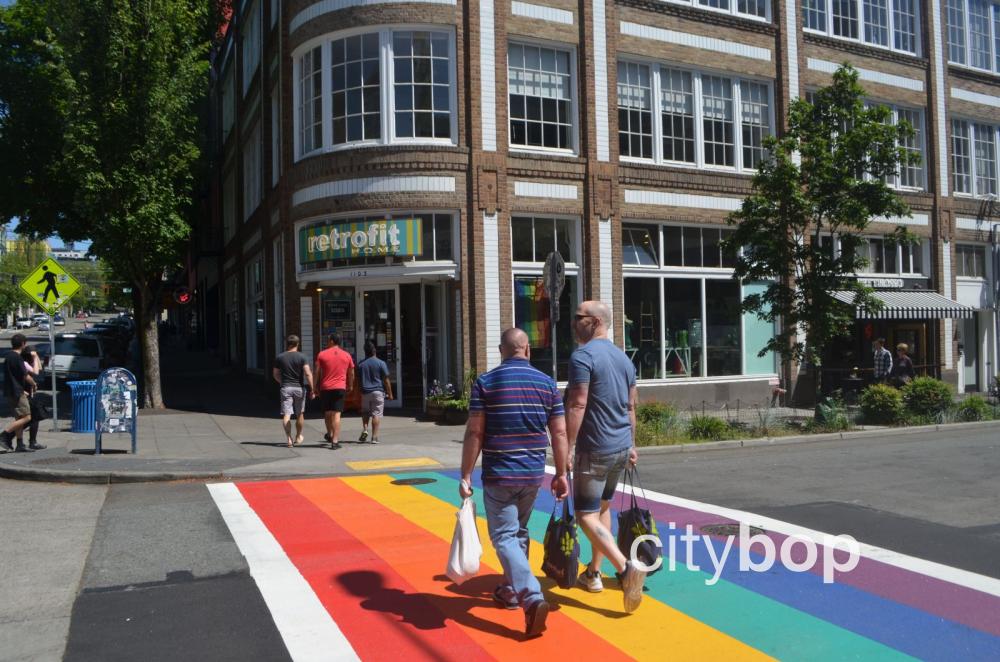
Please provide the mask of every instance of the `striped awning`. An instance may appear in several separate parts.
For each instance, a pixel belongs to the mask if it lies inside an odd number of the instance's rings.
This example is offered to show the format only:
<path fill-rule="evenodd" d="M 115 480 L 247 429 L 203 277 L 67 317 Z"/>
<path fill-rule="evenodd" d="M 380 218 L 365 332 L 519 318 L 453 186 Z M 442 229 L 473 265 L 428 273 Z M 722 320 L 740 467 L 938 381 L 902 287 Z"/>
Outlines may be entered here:
<path fill-rule="evenodd" d="M 948 318 L 969 319 L 973 318 L 976 312 L 975 308 L 959 303 L 936 292 L 920 290 L 876 290 L 872 294 L 883 302 L 883 308 L 878 311 L 869 311 L 862 307 L 856 309 L 856 318 L 861 319 L 944 319 Z M 851 291 L 836 291 L 832 294 L 837 300 L 850 305 L 854 304 L 855 293 Z"/>

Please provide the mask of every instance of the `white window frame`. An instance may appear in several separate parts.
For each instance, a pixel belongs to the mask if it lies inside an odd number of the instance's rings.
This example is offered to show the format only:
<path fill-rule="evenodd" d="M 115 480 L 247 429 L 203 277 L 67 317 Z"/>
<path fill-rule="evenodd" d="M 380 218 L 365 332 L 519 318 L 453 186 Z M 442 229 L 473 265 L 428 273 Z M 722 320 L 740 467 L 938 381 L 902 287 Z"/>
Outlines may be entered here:
<path fill-rule="evenodd" d="M 1000 29 L 998 13 L 1000 9 L 1000 2 L 990 2 L 988 22 L 989 28 L 990 67 L 986 68 L 979 67 L 972 65 L 972 49 L 969 19 L 970 0 L 957 0 L 962 3 L 963 15 L 962 13 L 963 23 L 961 27 L 964 38 L 964 48 L 965 62 L 958 62 L 951 59 L 951 42 L 950 37 L 951 19 L 947 0 L 942 0 L 942 13 L 945 20 L 945 33 L 946 41 L 945 47 L 949 65 L 976 71 L 985 71 L 996 74 L 1000 74 Z"/>
<path fill-rule="evenodd" d="M 802 29 L 806 33 L 823 35 L 834 39 L 863 44 L 867 46 L 904 54 L 920 57 L 923 49 L 921 37 L 922 31 L 922 25 L 920 11 L 921 3 L 914 0 L 915 21 L 914 26 L 914 42 L 915 50 L 911 51 L 895 48 L 895 35 L 894 0 L 887 0 L 888 26 L 888 45 L 869 42 L 865 40 L 864 0 L 855 0 L 857 13 L 858 38 L 853 38 L 834 34 L 833 28 L 833 0 L 821 0 L 825 5 L 826 30 L 822 30 L 806 27 L 806 19 L 804 7 L 802 14 Z"/>
<path fill-rule="evenodd" d="M 918 278 L 924 278 L 929 277 L 930 239 L 926 237 L 920 237 L 920 243 L 914 246 L 905 246 L 899 243 L 895 245 L 896 254 L 895 258 L 896 270 L 892 272 L 858 271 L 853 276 L 873 277 Z M 864 241 L 859 245 L 858 250 L 864 250 L 866 258 L 869 254 L 868 241 L 872 239 L 884 241 L 886 236 L 876 236 L 872 235 L 863 237 Z M 919 250 L 921 271 L 913 271 L 912 255 L 909 254 L 914 250 Z M 841 253 L 841 247 L 840 236 L 832 237 L 834 254 L 839 257 Z M 904 270 L 904 258 L 909 258 L 908 270 Z M 827 234 L 822 237 L 824 241 L 831 239 L 831 235 Z"/>
<path fill-rule="evenodd" d="M 246 222 L 258 208 L 262 199 L 262 135 L 261 126 L 262 122 L 258 120 L 250 132 L 250 137 L 243 147 L 243 221 Z"/>
<path fill-rule="evenodd" d="M 326 153 L 369 147 L 396 145 L 458 145 L 458 117 L 456 39 L 454 26 L 429 24 L 396 24 L 381 26 L 364 26 L 325 34 L 312 39 L 297 47 L 292 54 L 293 63 L 294 153 L 296 162 L 308 157 Z M 447 33 L 449 41 L 450 84 L 449 88 L 450 138 L 395 138 L 395 101 L 392 33 L 400 31 L 425 31 Z M 333 146 L 331 42 L 344 38 L 369 33 L 379 33 L 381 137 L 377 140 L 351 141 Z M 302 56 L 321 45 L 322 99 L 322 145 L 307 153 L 302 153 L 301 138 L 301 92 L 300 81 Z"/>
<path fill-rule="evenodd" d="M 962 279 L 970 281 L 982 282 L 987 279 L 989 268 L 987 248 L 986 244 L 980 244 L 969 242 L 955 242 L 955 252 L 954 269 L 956 277 Z M 964 261 L 963 257 L 960 253 L 960 249 L 976 251 L 979 256 L 982 266 L 982 275 L 971 275 L 959 273 L 959 266 L 964 265 Z"/>
<path fill-rule="evenodd" d="M 262 2 L 255 2 L 242 18 L 240 34 L 241 34 L 241 47 L 240 52 L 242 68 L 242 94 L 246 96 L 253 78 L 260 67 L 262 46 Z"/>
<path fill-rule="evenodd" d="M 511 43 L 548 48 L 563 51 L 569 54 L 569 59 L 571 99 L 570 112 L 573 119 L 571 141 L 572 147 L 568 149 L 537 146 L 517 145 L 511 142 L 511 132 L 509 128 L 510 116 L 509 69 L 509 62 L 505 65 L 506 69 L 504 73 L 508 81 L 508 91 L 506 100 L 508 128 L 508 149 L 513 153 L 557 155 L 575 156 L 579 154 L 580 134 L 579 99 L 579 88 L 576 46 L 560 42 L 537 39 L 511 38 L 507 42 L 508 52 Z"/>
<path fill-rule="evenodd" d="M 700 374 L 691 376 L 640 380 L 644 384 L 671 384 L 695 382 L 751 381 L 769 377 L 777 373 L 759 373 L 747 374 L 746 359 L 747 346 L 744 313 L 740 312 L 740 347 L 741 353 L 740 374 L 708 376 L 707 317 L 706 284 L 708 280 L 731 281 L 734 271 L 733 267 L 703 267 L 669 266 L 665 264 L 664 228 L 732 229 L 718 224 L 679 223 L 629 218 L 622 220 L 622 226 L 644 226 L 657 231 L 653 242 L 658 246 L 658 266 L 622 264 L 622 278 L 649 278 L 658 281 L 660 310 L 658 331 L 661 345 L 666 345 L 666 316 L 663 312 L 664 293 L 668 282 L 673 279 L 695 279 L 700 281 L 702 336 L 700 344 L 703 353 Z M 661 349 L 660 375 L 666 375 L 667 352 Z M 741 302 L 745 295 L 745 285 L 739 283 Z M 682 231 L 681 251 L 684 252 Z M 705 246 L 702 241 L 702 253 Z"/>
<path fill-rule="evenodd" d="M 765 0 L 765 16 L 761 16 L 751 13 L 746 13 L 738 11 L 739 0 L 729 0 L 729 8 L 725 9 L 713 7 L 703 4 L 698 0 L 661 0 L 668 4 L 684 5 L 699 10 L 720 14 L 725 14 L 734 16 L 748 20 L 771 23 L 772 13 L 771 0 Z"/>
<path fill-rule="evenodd" d="M 653 157 L 649 159 L 627 156 L 618 156 L 621 162 L 659 165 L 680 168 L 752 174 L 758 169 L 743 166 L 743 148 L 741 82 L 765 85 L 768 90 L 768 118 L 770 135 L 775 133 L 775 107 L 774 84 L 772 80 L 704 69 L 697 69 L 669 64 L 662 64 L 658 61 L 631 57 L 621 61 L 650 67 L 650 80 L 652 85 L 653 141 Z M 694 105 L 695 163 L 663 159 L 662 97 L 661 69 L 682 71 L 691 74 Z M 734 166 L 722 166 L 705 163 L 704 124 L 704 109 L 702 75 L 725 78 L 730 81 L 733 106 Z"/>
<path fill-rule="evenodd" d="M 994 125 L 987 122 L 961 117 L 953 117 L 951 122 L 960 122 L 965 123 L 968 130 L 969 142 L 969 164 L 970 192 L 961 192 L 955 189 L 954 197 L 975 198 L 983 197 L 989 193 L 979 192 L 977 184 L 977 173 L 975 139 L 975 125 L 988 126 L 992 131 L 994 140 L 993 178 L 997 183 L 997 193 L 1000 194 L 1000 159 L 1000 125 Z M 949 167 L 952 173 L 952 183 L 954 186 L 954 152 L 953 125 L 949 125 Z"/>
<path fill-rule="evenodd" d="M 897 126 L 900 120 L 900 111 L 917 114 L 919 123 L 914 129 L 918 132 L 917 137 L 919 142 L 918 147 L 921 160 L 919 166 L 921 174 L 922 185 L 917 187 L 901 185 L 902 177 L 900 170 L 887 180 L 886 184 L 894 189 L 904 191 L 923 191 L 927 190 L 926 145 L 926 136 L 925 113 L 923 108 L 911 107 L 872 99 L 865 101 L 867 107 L 886 106 L 891 112 L 891 126 Z M 895 144 L 899 147 L 903 145 L 897 140 Z"/>

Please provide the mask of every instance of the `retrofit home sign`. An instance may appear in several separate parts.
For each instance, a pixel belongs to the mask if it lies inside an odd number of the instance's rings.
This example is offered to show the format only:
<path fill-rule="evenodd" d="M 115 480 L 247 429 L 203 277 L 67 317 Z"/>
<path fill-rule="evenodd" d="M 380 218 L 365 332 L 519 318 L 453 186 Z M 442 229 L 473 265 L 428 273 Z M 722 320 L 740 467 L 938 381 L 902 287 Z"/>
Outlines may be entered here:
<path fill-rule="evenodd" d="M 302 228 L 299 237 L 299 258 L 301 264 L 324 261 L 363 257 L 394 256 L 417 256 L 422 254 L 422 224 L 420 218 L 340 223 L 332 223 Z"/>

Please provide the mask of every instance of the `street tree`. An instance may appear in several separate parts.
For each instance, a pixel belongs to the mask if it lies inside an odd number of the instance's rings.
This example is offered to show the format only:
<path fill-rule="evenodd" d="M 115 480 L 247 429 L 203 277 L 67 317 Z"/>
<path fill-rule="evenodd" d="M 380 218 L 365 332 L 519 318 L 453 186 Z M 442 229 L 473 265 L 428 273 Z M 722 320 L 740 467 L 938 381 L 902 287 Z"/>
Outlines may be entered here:
<path fill-rule="evenodd" d="M 779 137 L 770 137 L 764 142 L 768 153 L 752 180 L 752 191 L 727 221 L 737 229 L 728 241 L 729 250 L 741 249 L 733 276 L 740 281 L 768 283 L 764 291 L 745 297 L 742 309 L 781 326 L 759 353 L 776 352 L 786 361 L 810 365 L 816 402 L 820 401 L 822 356 L 830 341 L 848 334 L 854 319 L 852 310 L 834 297 L 836 291 L 852 292 L 854 304 L 878 311 L 882 303 L 855 276 L 867 263 L 866 234 L 875 219 L 910 216 L 908 205 L 886 182 L 901 166 L 919 163 L 919 155 L 906 147 L 915 131 L 905 120 L 893 125 L 888 107 L 866 104 L 857 71 L 846 63 L 833 74 L 833 84 L 816 92 L 811 101 L 797 100 L 791 102 L 787 130 Z M 914 239 L 900 227 L 888 237 L 893 242 L 911 243 Z M 840 251 L 833 249 L 831 238 L 839 238 Z"/>
<path fill-rule="evenodd" d="M 139 4 L 122 0 L 21 0 L 0 15 L 0 147 L 14 164 L 0 170 L 0 191 L 21 191 L 0 209 L 5 217 L 20 216 L 22 229 L 42 237 L 57 233 L 66 241 L 91 239 L 90 251 L 132 287 L 142 354 L 145 406 L 162 407 L 157 324 L 165 275 L 180 267 L 192 220 L 200 206 L 195 203 L 204 134 L 203 105 L 208 83 L 208 54 L 215 24 L 210 3 L 197 0 L 147 0 Z M 40 132 L 25 126 L 34 120 L 45 128 Z M 37 87 L 22 90 L 25 81 L 38 81 Z"/>

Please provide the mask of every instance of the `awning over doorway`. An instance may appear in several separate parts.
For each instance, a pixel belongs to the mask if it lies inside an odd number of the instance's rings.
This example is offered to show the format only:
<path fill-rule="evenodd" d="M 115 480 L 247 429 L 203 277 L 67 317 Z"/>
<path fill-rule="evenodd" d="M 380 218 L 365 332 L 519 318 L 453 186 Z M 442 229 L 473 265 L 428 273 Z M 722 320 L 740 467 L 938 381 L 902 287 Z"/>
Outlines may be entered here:
<path fill-rule="evenodd" d="M 856 318 L 861 319 L 944 319 L 949 318 L 972 319 L 976 312 L 975 308 L 959 303 L 936 292 L 920 290 L 900 290 L 896 291 L 880 290 L 872 294 L 883 302 L 884 306 L 880 311 L 870 311 L 860 306 L 856 311 Z M 837 300 L 850 305 L 854 304 L 855 293 L 851 291 L 836 291 L 832 294 Z"/>

